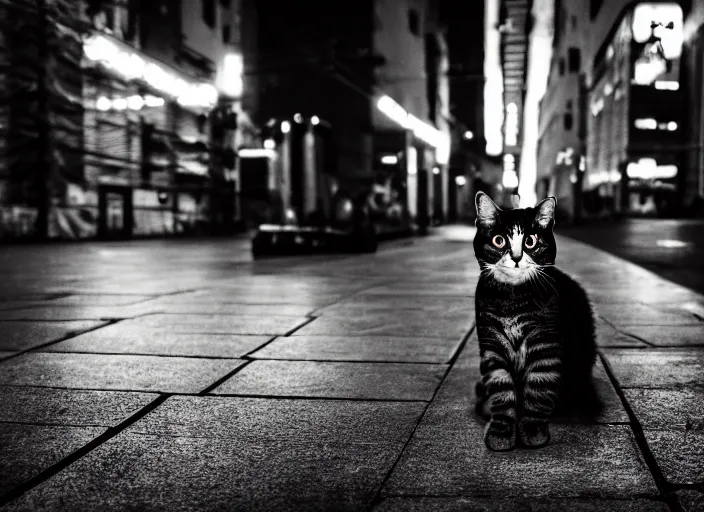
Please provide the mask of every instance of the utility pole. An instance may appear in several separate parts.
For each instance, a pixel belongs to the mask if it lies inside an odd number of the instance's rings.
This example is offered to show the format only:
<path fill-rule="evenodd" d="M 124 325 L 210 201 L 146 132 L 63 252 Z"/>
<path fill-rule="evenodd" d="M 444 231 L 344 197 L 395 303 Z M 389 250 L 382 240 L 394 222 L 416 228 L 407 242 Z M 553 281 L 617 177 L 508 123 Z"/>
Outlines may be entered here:
<path fill-rule="evenodd" d="M 46 0 L 37 0 L 37 25 L 38 41 L 37 54 L 38 58 L 37 77 L 37 105 L 36 120 L 38 129 L 37 144 L 37 156 L 35 174 L 37 197 L 37 217 L 35 227 L 35 237 L 40 240 L 47 240 L 49 236 L 49 209 L 51 187 L 49 182 L 51 177 L 49 151 L 50 153 L 50 126 L 48 89 L 47 80 L 49 61 L 49 46 L 47 26 L 47 20 L 48 14 Z"/>

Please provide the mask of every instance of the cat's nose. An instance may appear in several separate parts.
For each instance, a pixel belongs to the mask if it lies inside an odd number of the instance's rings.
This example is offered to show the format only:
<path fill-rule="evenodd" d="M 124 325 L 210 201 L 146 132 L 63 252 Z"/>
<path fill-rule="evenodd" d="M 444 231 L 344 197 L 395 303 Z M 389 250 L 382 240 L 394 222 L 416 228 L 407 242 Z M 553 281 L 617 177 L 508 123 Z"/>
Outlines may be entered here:
<path fill-rule="evenodd" d="M 517 268 L 519 266 L 519 262 L 522 258 L 522 254 L 518 254 L 513 253 L 511 254 L 511 258 L 515 263 Z"/>

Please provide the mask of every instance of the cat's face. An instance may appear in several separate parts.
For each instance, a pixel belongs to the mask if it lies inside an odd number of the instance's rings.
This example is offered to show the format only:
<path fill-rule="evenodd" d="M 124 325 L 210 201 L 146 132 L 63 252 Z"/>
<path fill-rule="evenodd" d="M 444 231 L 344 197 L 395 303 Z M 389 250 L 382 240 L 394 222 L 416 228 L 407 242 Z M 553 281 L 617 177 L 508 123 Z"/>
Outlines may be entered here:
<path fill-rule="evenodd" d="M 553 232 L 556 199 L 551 197 L 545 199 L 532 208 L 505 210 L 500 209 L 485 193 L 478 192 L 475 200 L 477 212 L 477 233 L 474 240 L 474 249 L 483 271 L 492 279 L 505 285 L 517 286 L 535 279 L 540 279 L 542 266 L 555 264 L 556 244 Z"/>

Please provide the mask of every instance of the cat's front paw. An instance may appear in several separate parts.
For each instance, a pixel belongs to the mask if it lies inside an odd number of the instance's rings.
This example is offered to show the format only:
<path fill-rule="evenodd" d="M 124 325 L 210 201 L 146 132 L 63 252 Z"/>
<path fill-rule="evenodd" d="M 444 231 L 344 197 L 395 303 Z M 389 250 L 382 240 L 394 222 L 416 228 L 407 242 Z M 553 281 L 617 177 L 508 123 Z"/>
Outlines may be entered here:
<path fill-rule="evenodd" d="M 484 434 L 484 440 L 486 447 L 493 451 L 508 451 L 514 449 L 516 445 L 516 428 L 515 423 L 502 420 L 492 419 L 487 423 Z"/>
<path fill-rule="evenodd" d="M 523 418 L 519 420 L 518 427 L 518 436 L 522 445 L 529 448 L 539 448 L 548 444 L 550 440 L 549 425 L 548 421 Z"/>

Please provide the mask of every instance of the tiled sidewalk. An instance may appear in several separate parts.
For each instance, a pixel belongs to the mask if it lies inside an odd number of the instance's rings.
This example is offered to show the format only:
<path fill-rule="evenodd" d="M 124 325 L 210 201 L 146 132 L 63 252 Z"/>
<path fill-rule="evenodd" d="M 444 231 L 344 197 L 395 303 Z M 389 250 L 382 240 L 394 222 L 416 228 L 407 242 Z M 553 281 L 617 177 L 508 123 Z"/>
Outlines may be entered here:
<path fill-rule="evenodd" d="M 559 238 L 559 264 L 589 288 L 600 316 L 599 332 L 602 357 L 595 372 L 606 408 L 594 424 L 555 424 L 549 447 L 492 454 L 482 444 L 482 423 L 473 414 L 473 384 L 478 375 L 477 346 L 473 331 L 473 297 L 478 272 L 468 228 L 443 228 L 430 238 L 388 243 L 375 255 L 276 259 L 252 262 L 241 256 L 248 249 L 239 241 L 67 245 L 33 253 L 26 248 L 9 248 L 0 255 L 0 405 L 0 493 L 3 510 L 526 510 L 704 510 L 704 298 L 615 257 L 565 238 Z"/>

